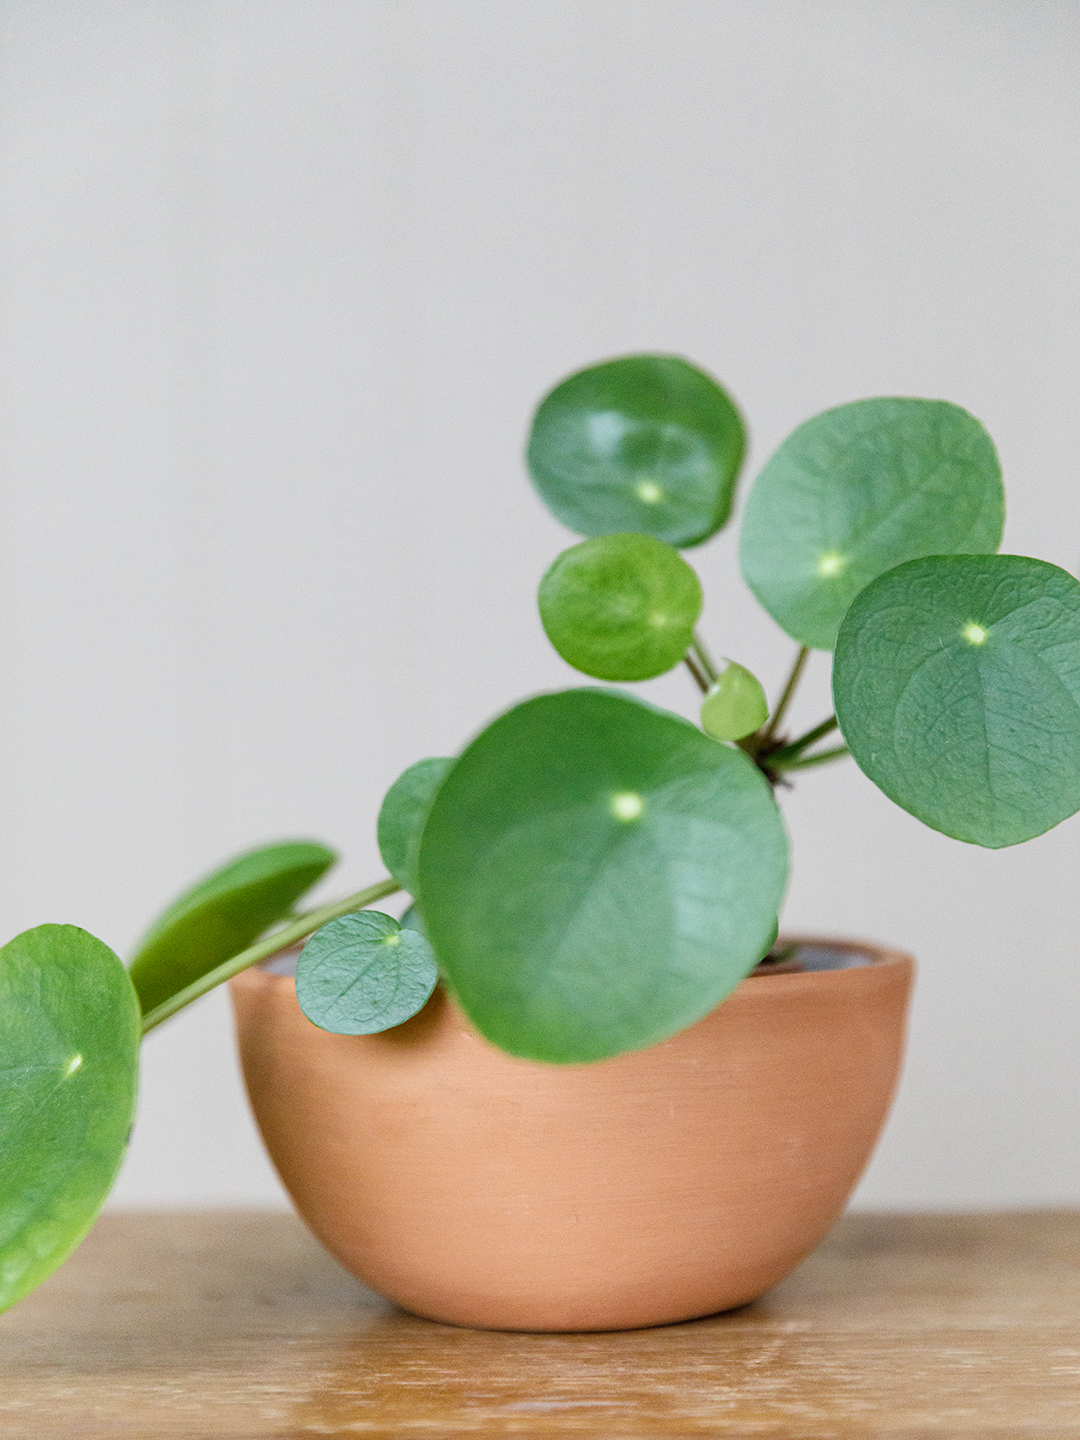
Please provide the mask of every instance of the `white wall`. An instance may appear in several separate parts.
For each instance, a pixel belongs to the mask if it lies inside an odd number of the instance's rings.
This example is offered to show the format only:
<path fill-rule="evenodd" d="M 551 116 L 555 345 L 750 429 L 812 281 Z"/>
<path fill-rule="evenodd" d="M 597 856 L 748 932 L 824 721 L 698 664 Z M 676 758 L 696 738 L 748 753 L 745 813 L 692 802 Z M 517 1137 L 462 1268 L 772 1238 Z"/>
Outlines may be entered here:
<path fill-rule="evenodd" d="M 337 892 L 379 875 L 372 820 L 384 787 L 415 757 L 454 749 L 491 714 L 524 694 L 574 680 L 545 643 L 532 607 L 535 579 L 568 539 L 529 492 L 518 454 L 531 405 L 556 377 L 586 362 L 634 349 L 678 350 L 717 372 L 742 400 L 754 433 L 750 474 L 791 426 L 822 407 L 879 392 L 946 397 L 973 409 L 1000 442 L 1011 492 L 1007 547 L 1075 568 L 1080 554 L 1077 235 L 1080 225 L 1079 13 L 1070 3 L 946 0 L 6 0 L 3 15 L 3 486 L 0 517 L 0 933 L 51 920 L 79 922 L 124 950 L 164 899 L 232 851 L 287 834 L 324 836 L 346 854 Z M 893 1121 L 861 1193 L 866 1206 L 1006 1205 L 1080 1201 L 1079 820 L 1016 851 L 982 853 L 921 829 L 849 766 L 808 775 L 786 803 L 798 854 L 788 927 L 882 939 L 913 949 L 922 964 L 909 1067 Z M 215 996 L 147 1042 L 142 1117 L 117 1199 L 126 1203 L 278 1202 L 235 1076 L 224 1000 Z M 728 536 L 695 555 L 710 595 L 706 635 L 776 684 L 792 649 L 744 593 Z M 827 665 L 819 658 L 802 717 L 826 714 Z M 674 676 L 651 693 L 689 711 L 691 690 Z"/>

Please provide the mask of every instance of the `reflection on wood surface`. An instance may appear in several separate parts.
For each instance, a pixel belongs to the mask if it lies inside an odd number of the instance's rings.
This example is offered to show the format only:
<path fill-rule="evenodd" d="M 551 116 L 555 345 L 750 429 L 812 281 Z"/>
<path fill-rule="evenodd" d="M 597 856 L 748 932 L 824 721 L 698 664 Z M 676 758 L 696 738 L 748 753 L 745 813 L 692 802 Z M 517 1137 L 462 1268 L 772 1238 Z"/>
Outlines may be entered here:
<path fill-rule="evenodd" d="M 811 1260 L 761 1302 L 729 1314 L 678 1326 L 616 1334 L 540 1335 L 471 1331 L 419 1321 L 392 1308 L 346 1276 L 290 1215 L 236 1213 L 108 1214 L 73 1259 L 38 1293 L 0 1319 L 0 1435 L 16 1440 L 116 1437 L 120 1440 L 296 1440 L 304 1436 L 553 1437 L 788 1437 L 792 1440 L 926 1440 L 1074 1440 L 1080 1433 L 1080 1215 L 1059 1213 L 982 1216 L 848 1216 Z"/>

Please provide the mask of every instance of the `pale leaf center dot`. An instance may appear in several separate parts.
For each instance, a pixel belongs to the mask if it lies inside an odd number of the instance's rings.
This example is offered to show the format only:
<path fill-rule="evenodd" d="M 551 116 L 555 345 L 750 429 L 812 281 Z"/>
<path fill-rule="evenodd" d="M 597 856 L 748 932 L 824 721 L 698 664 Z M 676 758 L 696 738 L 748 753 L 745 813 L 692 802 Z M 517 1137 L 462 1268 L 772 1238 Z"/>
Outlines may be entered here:
<path fill-rule="evenodd" d="M 639 818 L 643 811 L 645 802 L 642 796 L 635 792 L 620 792 L 613 795 L 611 801 L 611 810 L 616 818 L 624 822 L 630 822 Z"/>
<path fill-rule="evenodd" d="M 68 1063 L 64 1073 L 65 1078 L 69 1077 L 77 1071 L 81 1066 L 83 1062 L 83 1057 L 80 1052 L 72 1057 Z"/>
<path fill-rule="evenodd" d="M 664 628 L 668 623 L 668 618 L 666 614 L 662 612 L 653 612 L 649 617 L 649 625 L 655 628 Z"/>
<path fill-rule="evenodd" d="M 823 578 L 832 578 L 838 576 L 845 570 L 847 562 L 845 557 L 837 552 L 827 552 L 819 557 L 817 569 L 819 576 Z"/>
<path fill-rule="evenodd" d="M 635 487 L 635 493 L 640 500 L 647 504 L 656 504 L 664 499 L 664 492 L 660 486 L 650 479 L 642 479 Z"/>
<path fill-rule="evenodd" d="M 384 937 L 384 943 L 388 945 L 397 945 L 401 943 L 401 937 L 399 933 L 391 933 Z"/>
<path fill-rule="evenodd" d="M 985 642 L 988 633 L 986 629 L 974 622 L 970 622 L 963 628 L 963 636 L 971 645 L 981 645 Z"/>

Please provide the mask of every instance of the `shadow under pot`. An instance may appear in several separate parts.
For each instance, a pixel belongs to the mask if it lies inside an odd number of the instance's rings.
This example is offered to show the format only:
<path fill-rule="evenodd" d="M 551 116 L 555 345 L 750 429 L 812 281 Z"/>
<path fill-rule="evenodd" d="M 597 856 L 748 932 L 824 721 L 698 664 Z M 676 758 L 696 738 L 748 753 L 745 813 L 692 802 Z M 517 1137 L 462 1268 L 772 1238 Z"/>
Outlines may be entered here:
<path fill-rule="evenodd" d="M 682 1321 L 741 1305 L 760 1296 L 802 1261 L 835 1221 L 865 1166 L 888 1111 L 899 1073 L 914 962 L 903 954 L 865 943 L 800 940 L 795 973 L 754 973 L 705 1018 L 655 1047 L 587 1065 L 554 1066 L 512 1058 L 483 1040 L 441 988 L 419 1014 L 397 1028 L 372 1036 L 343 1036 L 319 1030 L 299 1010 L 291 977 L 252 968 L 231 982 L 242 1064 L 252 1105 L 268 1151 L 300 1214 L 330 1252 L 367 1285 L 418 1316 L 473 1327 L 537 1331 L 616 1330 Z"/>

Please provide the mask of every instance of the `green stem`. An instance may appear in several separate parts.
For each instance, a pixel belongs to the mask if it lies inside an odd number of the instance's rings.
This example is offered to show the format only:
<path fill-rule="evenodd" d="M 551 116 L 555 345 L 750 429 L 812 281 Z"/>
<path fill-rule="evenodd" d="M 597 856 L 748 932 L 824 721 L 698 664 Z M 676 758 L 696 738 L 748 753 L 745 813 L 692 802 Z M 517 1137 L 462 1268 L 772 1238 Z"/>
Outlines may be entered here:
<path fill-rule="evenodd" d="M 708 679 L 702 670 L 692 652 L 688 650 L 684 657 L 684 662 L 702 693 L 707 693 L 710 687 Z"/>
<path fill-rule="evenodd" d="M 781 771 L 799 768 L 807 768 L 846 756 L 851 754 L 849 747 L 842 745 L 802 758 L 798 758 L 780 766 Z"/>
<path fill-rule="evenodd" d="M 790 764 L 805 750 L 838 727 L 838 721 L 834 714 L 801 736 L 775 750 L 767 756 L 767 763 L 773 767 L 790 768 Z"/>
<path fill-rule="evenodd" d="M 759 749 L 773 739 L 777 733 L 799 682 L 810 654 L 810 648 L 802 645 L 798 652 L 790 674 L 767 726 L 760 736 Z"/>
<path fill-rule="evenodd" d="M 255 964 L 309 936 L 329 921 L 363 908 L 374 901 L 394 893 L 401 888 L 396 880 L 387 878 L 345 899 L 306 912 L 290 924 L 262 938 L 253 945 L 209 972 L 144 1015 L 142 1026 L 143 1035 L 214 988 Z"/>
<path fill-rule="evenodd" d="M 701 670 L 711 685 L 715 683 L 718 678 L 717 668 L 696 629 L 691 636 L 691 650 L 696 657 Z"/>

